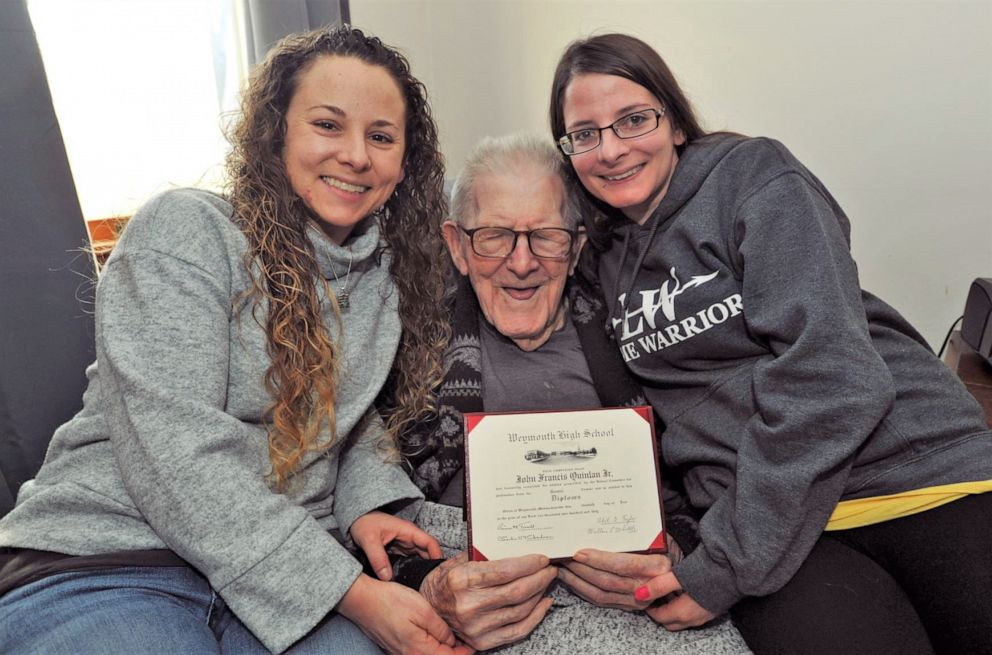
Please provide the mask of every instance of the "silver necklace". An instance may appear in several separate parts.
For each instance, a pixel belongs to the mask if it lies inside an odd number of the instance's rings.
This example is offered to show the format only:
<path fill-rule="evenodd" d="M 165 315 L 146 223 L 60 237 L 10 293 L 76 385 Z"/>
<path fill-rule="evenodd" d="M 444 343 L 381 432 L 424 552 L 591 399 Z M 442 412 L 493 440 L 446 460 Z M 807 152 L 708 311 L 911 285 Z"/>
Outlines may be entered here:
<path fill-rule="evenodd" d="M 350 306 L 350 294 L 348 290 L 348 287 L 353 258 L 353 253 L 349 251 L 349 260 L 345 280 L 342 286 L 336 272 L 332 267 L 332 272 L 334 276 L 336 284 L 340 285 L 340 289 L 335 293 L 340 310 L 347 310 Z"/>

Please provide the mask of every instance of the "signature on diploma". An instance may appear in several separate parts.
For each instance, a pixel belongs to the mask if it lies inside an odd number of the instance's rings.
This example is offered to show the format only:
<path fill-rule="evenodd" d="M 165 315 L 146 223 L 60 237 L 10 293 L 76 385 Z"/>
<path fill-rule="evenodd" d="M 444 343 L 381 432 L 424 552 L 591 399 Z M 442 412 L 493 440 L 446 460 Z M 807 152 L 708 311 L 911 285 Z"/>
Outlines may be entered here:
<path fill-rule="evenodd" d="M 538 526 L 533 522 L 509 522 L 501 521 L 497 523 L 496 531 L 515 531 L 519 532 L 540 531 L 546 531 L 552 528 L 549 526 Z"/>
<path fill-rule="evenodd" d="M 636 522 L 636 517 L 629 514 L 622 515 L 602 516 L 596 518 L 596 526 L 587 529 L 587 534 L 604 534 L 633 533 L 637 531 Z"/>
<path fill-rule="evenodd" d="M 534 532 L 525 532 L 521 534 L 501 534 L 496 536 L 496 541 L 501 543 L 506 542 L 516 542 L 521 541 L 525 542 L 548 541 L 553 539 L 553 535 L 548 535 L 538 534 Z"/>

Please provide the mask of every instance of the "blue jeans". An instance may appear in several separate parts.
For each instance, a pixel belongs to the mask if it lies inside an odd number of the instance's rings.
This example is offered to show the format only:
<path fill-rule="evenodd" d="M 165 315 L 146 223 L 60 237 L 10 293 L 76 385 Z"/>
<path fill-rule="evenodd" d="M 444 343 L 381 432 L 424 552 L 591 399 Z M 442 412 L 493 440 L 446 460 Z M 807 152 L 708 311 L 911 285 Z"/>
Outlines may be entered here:
<path fill-rule="evenodd" d="M 205 579 L 189 567 L 122 567 L 56 574 L 13 590 L 0 599 L 0 653 L 7 655 L 76 655 L 80 653 L 106 655 L 198 654 L 203 653 L 261 654 L 269 652 L 227 607 Z M 285 653 L 294 655 L 329 654 L 381 655 L 381 651 L 355 624 L 333 612 Z"/>

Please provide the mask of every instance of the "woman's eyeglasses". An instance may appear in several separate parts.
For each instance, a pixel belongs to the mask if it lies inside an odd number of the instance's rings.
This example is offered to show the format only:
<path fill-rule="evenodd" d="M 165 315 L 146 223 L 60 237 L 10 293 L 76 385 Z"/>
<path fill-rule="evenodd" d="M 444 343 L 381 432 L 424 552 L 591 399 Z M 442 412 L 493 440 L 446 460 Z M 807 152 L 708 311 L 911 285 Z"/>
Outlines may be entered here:
<path fill-rule="evenodd" d="M 613 123 L 604 127 L 588 127 L 568 133 L 560 138 L 557 143 L 565 155 L 571 156 L 583 153 L 593 149 L 600 145 L 602 138 L 602 132 L 607 129 L 612 129 L 619 139 L 628 139 L 644 135 L 658 128 L 661 119 L 665 113 L 665 108 L 644 110 L 625 115 Z"/>

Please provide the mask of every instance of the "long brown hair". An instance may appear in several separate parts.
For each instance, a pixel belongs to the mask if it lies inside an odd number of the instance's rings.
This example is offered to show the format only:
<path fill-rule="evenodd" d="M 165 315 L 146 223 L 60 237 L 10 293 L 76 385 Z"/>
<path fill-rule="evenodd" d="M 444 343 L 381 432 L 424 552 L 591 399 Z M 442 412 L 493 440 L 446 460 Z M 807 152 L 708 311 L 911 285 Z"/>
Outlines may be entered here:
<path fill-rule="evenodd" d="M 318 287 L 324 285 L 306 229 L 311 216 L 304 202 L 292 190 L 282 158 L 286 129 L 285 115 L 302 73 L 320 57 L 345 55 L 385 69 L 396 82 L 404 98 L 406 143 L 404 158 L 405 178 L 389 199 L 379 220 L 390 261 L 390 274 L 399 292 L 399 312 L 403 329 L 400 345 L 390 378 L 390 400 L 387 404 L 387 434 L 392 435 L 434 410 L 432 389 L 441 379 L 441 354 L 451 332 L 442 310 L 447 272 L 440 226 L 447 209 L 443 188 L 443 161 L 424 86 L 411 75 L 408 62 L 400 53 L 356 28 L 347 27 L 293 35 L 279 42 L 252 74 L 242 99 L 240 117 L 228 133 L 233 148 L 227 158 L 228 192 L 235 219 L 250 243 L 244 262 L 252 277 L 252 312 L 266 307 L 265 328 L 270 363 L 264 382 L 273 399 L 269 432 L 270 484 L 280 490 L 308 451 L 327 449 L 337 440 L 335 414 L 337 352 L 327 327 L 321 317 Z M 320 442 L 318 437 L 326 423 L 331 439 Z"/>

